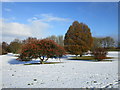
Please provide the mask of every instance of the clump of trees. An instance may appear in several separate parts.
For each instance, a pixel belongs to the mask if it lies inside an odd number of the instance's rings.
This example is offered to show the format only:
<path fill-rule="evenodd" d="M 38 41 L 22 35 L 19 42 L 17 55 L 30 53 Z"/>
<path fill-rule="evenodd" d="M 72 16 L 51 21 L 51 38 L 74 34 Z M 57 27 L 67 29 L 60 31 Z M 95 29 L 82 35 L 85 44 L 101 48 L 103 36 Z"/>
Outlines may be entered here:
<path fill-rule="evenodd" d="M 91 34 L 90 29 L 86 24 L 80 23 L 78 21 L 74 21 L 73 23 L 69 28 L 66 34 L 65 35 L 64 42 L 64 46 L 68 53 L 69 52 L 71 54 L 75 54 L 77 56 L 78 55 L 82 56 L 84 52 L 86 52 L 91 49 L 91 48 L 93 44 L 93 39 Z"/>
<path fill-rule="evenodd" d="M 26 61 L 39 58 L 40 60 L 41 65 L 43 62 L 48 60 L 49 58 L 54 57 L 62 57 L 63 54 L 64 56 L 65 52 L 64 48 L 56 43 L 52 40 L 47 39 L 44 39 L 40 40 L 34 40 L 25 44 L 22 48 L 22 51 L 19 58 Z"/>
<path fill-rule="evenodd" d="M 98 47 L 109 49 L 115 47 L 115 42 L 113 38 L 108 36 L 106 37 L 99 38 L 101 37 L 97 38 L 98 37 L 93 37 L 93 48 L 100 48 Z"/>
<path fill-rule="evenodd" d="M 16 39 L 10 43 L 8 47 L 8 52 L 10 52 L 15 53 L 13 54 L 20 53 L 21 52 L 22 42 L 18 39 Z"/>
<path fill-rule="evenodd" d="M 0 45 L 0 51 L 1 53 L 0 54 L 2 54 L 0 55 L 9 53 L 20 54 L 21 53 L 21 49 L 24 44 L 35 41 L 36 40 L 38 39 L 34 37 L 28 37 L 28 38 L 24 40 L 14 39 L 14 40 L 9 43 L 11 44 L 9 44 L 6 42 L 2 42 Z M 53 35 L 48 37 L 45 39 L 49 39 L 52 40 L 61 46 L 65 45 L 64 44 L 63 37 L 62 35 L 57 36 Z"/>

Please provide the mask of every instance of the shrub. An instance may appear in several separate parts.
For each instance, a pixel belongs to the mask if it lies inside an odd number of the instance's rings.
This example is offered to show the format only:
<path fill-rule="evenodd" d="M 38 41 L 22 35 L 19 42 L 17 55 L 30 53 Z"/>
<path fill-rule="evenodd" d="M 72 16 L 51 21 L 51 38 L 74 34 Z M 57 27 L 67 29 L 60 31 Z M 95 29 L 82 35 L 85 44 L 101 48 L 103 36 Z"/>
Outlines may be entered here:
<path fill-rule="evenodd" d="M 93 50 L 92 55 L 93 53 L 94 58 L 99 61 L 100 61 L 106 58 L 107 52 L 104 48 L 95 48 L 97 49 Z"/>
<path fill-rule="evenodd" d="M 40 63 L 43 63 L 43 61 L 47 61 L 49 59 L 47 58 L 56 57 L 60 57 L 65 54 L 65 52 L 64 48 L 59 45 L 52 40 L 46 39 L 42 39 L 44 40 L 37 40 L 27 43 L 22 47 L 22 51 L 20 57 L 20 59 L 25 60 L 32 60 L 34 57 L 35 59 L 38 58 L 40 59 Z"/>

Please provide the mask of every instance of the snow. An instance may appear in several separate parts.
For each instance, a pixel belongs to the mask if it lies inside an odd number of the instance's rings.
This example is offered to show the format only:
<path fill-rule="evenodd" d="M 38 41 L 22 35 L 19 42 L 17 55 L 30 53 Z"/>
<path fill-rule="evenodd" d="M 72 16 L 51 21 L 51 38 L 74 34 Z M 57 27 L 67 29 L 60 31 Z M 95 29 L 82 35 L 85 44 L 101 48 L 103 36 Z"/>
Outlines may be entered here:
<path fill-rule="evenodd" d="M 52 64 L 29 65 L 25 65 L 23 64 L 28 63 L 39 62 L 39 60 L 26 62 L 16 61 L 17 56 L 16 58 L 13 54 L 1 55 L 0 58 L 0 66 L 1 66 L 0 70 L 2 73 L 0 76 L 2 76 L 2 78 L 0 78 L 1 81 L 2 79 L 2 83 L 0 83 L 1 86 L 2 84 L 2 88 L 113 88 L 111 87 L 117 88 L 118 86 L 118 52 L 109 52 L 108 55 L 109 56 L 115 57 L 112 62 L 97 62 L 87 61 L 69 60 L 65 59 L 67 58 L 62 58 L 60 61 L 64 63 Z M 59 59 L 55 60 L 56 59 L 50 59 L 47 61 L 60 62 Z"/>

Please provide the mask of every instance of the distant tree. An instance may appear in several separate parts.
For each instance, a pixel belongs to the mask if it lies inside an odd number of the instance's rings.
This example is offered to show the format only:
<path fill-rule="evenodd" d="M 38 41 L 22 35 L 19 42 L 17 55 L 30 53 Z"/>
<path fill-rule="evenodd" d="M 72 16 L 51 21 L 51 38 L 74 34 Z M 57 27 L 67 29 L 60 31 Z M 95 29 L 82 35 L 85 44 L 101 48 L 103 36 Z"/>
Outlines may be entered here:
<path fill-rule="evenodd" d="M 63 35 L 59 35 L 58 37 L 57 35 L 58 41 L 57 43 L 62 46 L 64 46 L 64 39 Z"/>
<path fill-rule="evenodd" d="M 105 41 L 104 44 L 105 42 L 105 47 L 108 48 L 114 47 L 115 43 L 114 39 L 113 38 L 108 36 L 109 37 L 105 37 L 104 39 Z"/>
<path fill-rule="evenodd" d="M 49 59 L 47 58 L 56 57 L 60 57 L 65 54 L 65 52 L 64 48 L 59 45 L 52 40 L 46 39 L 42 39 L 44 40 L 38 40 L 26 43 L 22 48 L 22 52 L 20 56 L 21 59 L 26 60 L 32 60 L 34 58 L 40 58 L 40 62 L 42 65 L 43 61 L 47 61 Z"/>
<path fill-rule="evenodd" d="M 58 44 L 62 46 L 64 46 L 64 40 L 63 35 L 60 35 L 58 36 L 53 35 L 48 37 L 45 39 L 49 39 L 54 41 Z"/>
<path fill-rule="evenodd" d="M 2 47 L 6 52 L 8 48 L 8 46 L 7 42 L 2 42 Z"/>
<path fill-rule="evenodd" d="M 8 46 L 7 42 L 2 42 L 2 54 L 7 54 L 8 52 Z"/>
<path fill-rule="evenodd" d="M 45 39 L 49 39 L 54 41 L 55 43 L 57 41 L 57 37 L 54 35 L 52 35 L 48 37 Z"/>
<path fill-rule="evenodd" d="M 101 38 L 93 37 L 93 45 L 92 49 L 102 47 Z"/>
<path fill-rule="evenodd" d="M 64 42 L 64 46 L 65 48 L 69 53 L 74 54 L 77 56 L 78 55 L 82 56 L 83 53 L 86 52 L 91 49 L 93 43 L 93 39 L 91 35 L 90 28 L 85 24 L 77 22 L 79 21 L 74 21 L 73 23 L 69 28 L 66 34 L 65 35 Z"/>
<path fill-rule="evenodd" d="M 107 49 L 115 47 L 115 42 L 113 38 L 111 37 L 98 37 L 100 38 L 96 37 L 93 37 L 93 48 L 97 48 L 101 47 L 102 48 L 109 48 Z"/>
<path fill-rule="evenodd" d="M 23 44 L 31 42 L 37 40 L 37 38 L 33 37 L 28 37 L 27 39 L 22 41 Z"/>
<path fill-rule="evenodd" d="M 15 40 L 11 42 L 9 46 L 8 45 L 9 52 L 16 53 L 20 53 L 21 49 L 22 43 L 19 39 L 15 39 Z"/>

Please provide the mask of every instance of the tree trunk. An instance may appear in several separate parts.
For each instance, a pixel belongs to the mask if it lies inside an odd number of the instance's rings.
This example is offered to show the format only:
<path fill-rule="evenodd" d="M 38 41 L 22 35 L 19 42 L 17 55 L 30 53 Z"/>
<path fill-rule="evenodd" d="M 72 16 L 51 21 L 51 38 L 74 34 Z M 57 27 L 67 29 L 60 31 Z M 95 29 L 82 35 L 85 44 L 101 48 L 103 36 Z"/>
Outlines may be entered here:
<path fill-rule="evenodd" d="M 42 57 L 44 58 L 40 57 L 40 64 L 44 64 L 43 62 L 45 59 L 45 63 L 49 58 L 47 56 L 46 60 L 44 56 Z"/>
<path fill-rule="evenodd" d="M 82 54 L 80 54 L 80 57 L 82 57 Z"/>
<path fill-rule="evenodd" d="M 43 60 L 40 56 L 39 59 L 40 57 L 40 64 L 43 64 L 44 58 L 43 56 Z"/>
<path fill-rule="evenodd" d="M 76 60 L 78 57 L 78 55 L 76 55 Z"/>
<path fill-rule="evenodd" d="M 40 64 L 43 64 L 43 61 L 40 61 Z"/>

